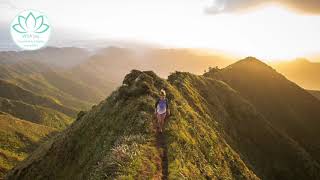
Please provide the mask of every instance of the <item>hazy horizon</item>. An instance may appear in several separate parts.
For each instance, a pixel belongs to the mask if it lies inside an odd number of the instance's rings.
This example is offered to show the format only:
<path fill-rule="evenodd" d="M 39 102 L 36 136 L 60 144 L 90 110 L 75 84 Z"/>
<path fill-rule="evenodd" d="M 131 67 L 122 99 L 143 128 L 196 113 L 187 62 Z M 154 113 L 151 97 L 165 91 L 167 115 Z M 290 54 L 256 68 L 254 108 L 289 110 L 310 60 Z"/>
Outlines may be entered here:
<path fill-rule="evenodd" d="M 125 0 L 102 2 L 98 1 L 84 2 L 67 1 L 62 5 L 54 1 L 44 2 L 38 0 L 28 1 L 15 1 L 1 0 L 0 5 L 1 18 L 0 23 L 0 49 L 17 49 L 11 39 L 9 29 L 11 20 L 20 12 L 26 9 L 37 9 L 47 14 L 50 20 L 53 32 L 47 46 L 80 46 L 79 42 L 108 40 L 115 41 L 130 42 L 173 48 L 191 48 L 218 51 L 241 57 L 254 56 L 260 59 L 273 60 L 289 60 L 303 57 L 313 60 L 320 55 L 320 35 L 320 13 L 317 9 L 320 5 L 314 1 L 301 3 L 290 0 L 272 1 L 268 4 L 261 1 L 207 0 L 192 0 L 185 2 L 180 0 L 168 1 L 129 1 Z"/>

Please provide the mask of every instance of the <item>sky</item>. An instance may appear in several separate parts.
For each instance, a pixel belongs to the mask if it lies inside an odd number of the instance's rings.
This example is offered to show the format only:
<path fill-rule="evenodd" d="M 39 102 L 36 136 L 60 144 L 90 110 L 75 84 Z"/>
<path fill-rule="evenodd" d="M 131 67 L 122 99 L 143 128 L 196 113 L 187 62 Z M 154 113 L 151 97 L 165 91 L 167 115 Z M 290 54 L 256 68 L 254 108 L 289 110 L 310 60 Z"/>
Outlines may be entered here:
<path fill-rule="evenodd" d="M 13 18 L 20 12 L 26 9 L 34 9 L 46 13 L 53 29 L 53 34 L 63 34 L 61 38 L 69 39 L 73 35 L 80 39 L 117 39 L 137 41 L 159 44 L 166 47 L 199 48 L 210 49 L 245 56 L 254 56 L 264 59 L 291 59 L 299 57 L 309 57 L 320 54 L 320 1 L 316 0 L 303 1 L 299 0 L 184 0 L 94 0 L 87 1 L 81 0 L 70 0 L 66 1 L 56 0 L 0 0 L 0 25 L 9 26 Z"/>

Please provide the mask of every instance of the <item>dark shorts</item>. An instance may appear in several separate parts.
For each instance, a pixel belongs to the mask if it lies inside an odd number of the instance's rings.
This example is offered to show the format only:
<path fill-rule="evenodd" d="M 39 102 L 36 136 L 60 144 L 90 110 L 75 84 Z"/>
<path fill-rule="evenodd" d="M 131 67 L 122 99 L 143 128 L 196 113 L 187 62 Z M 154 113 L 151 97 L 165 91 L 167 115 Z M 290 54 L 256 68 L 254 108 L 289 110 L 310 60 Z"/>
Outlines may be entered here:
<path fill-rule="evenodd" d="M 158 114 L 157 112 L 157 116 L 158 120 L 164 120 L 166 117 L 166 113 Z"/>

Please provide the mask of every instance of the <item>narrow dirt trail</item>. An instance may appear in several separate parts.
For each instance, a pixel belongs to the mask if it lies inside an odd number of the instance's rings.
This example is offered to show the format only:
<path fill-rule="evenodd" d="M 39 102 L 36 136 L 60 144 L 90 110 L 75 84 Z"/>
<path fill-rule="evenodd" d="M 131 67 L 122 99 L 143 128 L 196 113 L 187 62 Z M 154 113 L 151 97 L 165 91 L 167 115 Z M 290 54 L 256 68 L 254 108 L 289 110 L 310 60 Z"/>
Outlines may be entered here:
<path fill-rule="evenodd" d="M 156 140 L 157 146 L 159 150 L 161 159 L 162 175 L 161 179 L 163 180 L 167 180 L 168 178 L 168 165 L 167 148 L 166 139 L 164 133 L 157 132 L 156 135 Z"/>
<path fill-rule="evenodd" d="M 167 151 L 168 153 L 166 137 L 164 132 L 160 133 L 157 127 L 158 125 L 156 117 L 153 122 L 153 124 L 155 135 L 155 144 L 158 150 L 160 155 L 159 170 L 158 174 L 159 176 L 154 179 L 157 180 L 167 180 L 168 178 L 168 160 Z"/>

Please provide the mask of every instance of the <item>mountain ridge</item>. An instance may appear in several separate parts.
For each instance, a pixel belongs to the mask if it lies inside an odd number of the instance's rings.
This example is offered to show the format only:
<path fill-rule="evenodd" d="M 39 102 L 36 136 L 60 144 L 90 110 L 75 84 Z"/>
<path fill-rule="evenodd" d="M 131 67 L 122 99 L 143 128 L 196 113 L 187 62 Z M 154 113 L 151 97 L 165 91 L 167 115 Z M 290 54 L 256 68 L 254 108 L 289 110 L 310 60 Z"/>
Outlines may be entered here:
<path fill-rule="evenodd" d="M 320 157 L 318 151 L 320 144 L 315 141 L 313 137 L 317 136 L 320 131 L 317 127 L 319 127 L 320 111 L 320 101 L 306 91 L 266 64 L 263 63 L 254 58 L 248 58 L 229 66 L 224 69 L 206 74 L 209 76 L 224 81 L 248 100 L 265 116 L 267 120 L 277 128 L 287 133 L 292 138 L 306 148 L 314 157 L 318 162 Z"/>
<path fill-rule="evenodd" d="M 70 178 L 85 179 L 96 179 L 105 178 L 116 179 L 127 178 L 142 179 L 163 177 L 162 165 L 163 157 L 156 144 L 155 120 L 153 114 L 155 100 L 159 97 L 158 92 L 162 88 L 166 89 L 172 115 L 168 120 L 164 134 L 167 149 L 168 179 L 194 178 L 201 179 L 212 178 L 233 179 L 319 179 L 320 166 L 317 161 L 301 146 L 290 137 L 273 126 L 254 106 L 237 91 L 225 82 L 211 77 L 195 75 L 189 73 L 177 72 L 170 75 L 167 80 L 161 79 L 154 72 L 133 70 L 130 74 L 126 75 L 120 88 L 112 93 L 109 97 L 86 113 L 82 114 L 71 126 L 53 140 L 48 142 L 32 154 L 29 158 L 9 172 L 7 179 L 55 178 L 66 179 Z"/>

